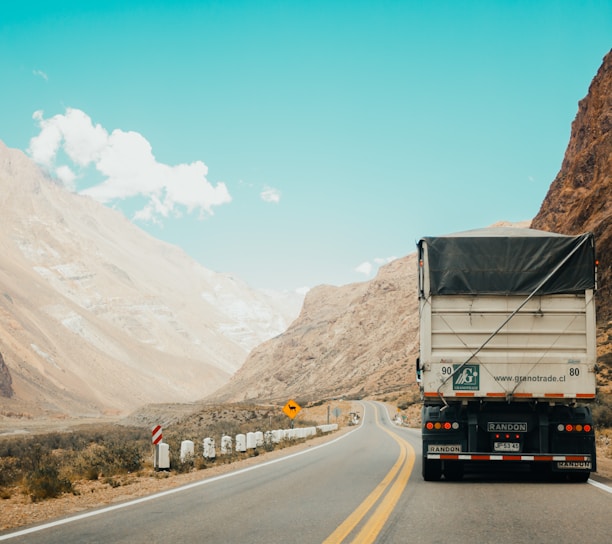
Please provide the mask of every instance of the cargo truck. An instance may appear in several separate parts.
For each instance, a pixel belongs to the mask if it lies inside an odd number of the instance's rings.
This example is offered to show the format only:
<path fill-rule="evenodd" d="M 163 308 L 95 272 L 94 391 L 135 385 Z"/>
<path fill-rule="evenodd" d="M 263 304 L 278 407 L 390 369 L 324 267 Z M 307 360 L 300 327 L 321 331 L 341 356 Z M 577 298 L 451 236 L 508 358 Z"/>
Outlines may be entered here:
<path fill-rule="evenodd" d="M 422 397 L 422 475 L 425 480 L 461 480 L 466 469 L 475 469 L 484 464 L 496 468 L 526 468 L 545 475 L 584 482 L 597 467 L 593 420 L 589 404 L 596 395 L 596 329 L 594 297 L 597 275 L 593 234 L 569 236 L 529 229 L 509 228 L 489 228 L 436 237 L 424 237 L 418 243 L 418 287 L 420 322 L 420 350 L 417 362 L 417 375 Z"/>

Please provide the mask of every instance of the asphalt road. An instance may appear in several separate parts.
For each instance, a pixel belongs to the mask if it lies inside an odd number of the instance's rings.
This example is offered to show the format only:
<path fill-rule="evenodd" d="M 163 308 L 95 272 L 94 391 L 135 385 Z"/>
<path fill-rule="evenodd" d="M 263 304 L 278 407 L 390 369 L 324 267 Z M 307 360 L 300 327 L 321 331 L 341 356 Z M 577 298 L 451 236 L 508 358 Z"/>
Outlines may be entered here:
<path fill-rule="evenodd" d="M 402 543 L 556 543 L 608 543 L 612 541 L 612 489 L 586 484 L 536 482 L 527 475 L 490 473 L 469 475 L 463 482 L 423 482 L 420 473 L 420 438 L 416 431 L 394 427 L 382 406 L 366 403 L 362 425 L 337 439 L 294 455 L 135 501 L 0 535 L 0 540 L 27 544 L 144 543 L 287 543 L 292 544 L 357 542 Z"/>

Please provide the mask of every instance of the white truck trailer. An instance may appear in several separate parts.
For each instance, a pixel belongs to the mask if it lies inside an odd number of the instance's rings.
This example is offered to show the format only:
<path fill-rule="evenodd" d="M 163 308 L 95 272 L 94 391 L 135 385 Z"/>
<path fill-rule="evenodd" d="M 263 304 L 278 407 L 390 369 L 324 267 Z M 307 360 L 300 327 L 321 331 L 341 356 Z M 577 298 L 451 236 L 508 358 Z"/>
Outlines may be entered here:
<path fill-rule="evenodd" d="M 420 334 L 420 353 L 417 362 L 417 376 L 423 401 L 422 414 L 423 476 L 424 480 L 461 480 L 466 468 L 474 468 L 483 463 L 505 468 L 529 467 L 535 471 L 583 482 L 596 467 L 595 436 L 589 402 L 596 397 L 596 328 L 594 298 L 596 286 L 596 265 L 593 235 L 568 236 L 528 229 L 490 228 L 437 237 L 425 237 L 418 242 Z"/>

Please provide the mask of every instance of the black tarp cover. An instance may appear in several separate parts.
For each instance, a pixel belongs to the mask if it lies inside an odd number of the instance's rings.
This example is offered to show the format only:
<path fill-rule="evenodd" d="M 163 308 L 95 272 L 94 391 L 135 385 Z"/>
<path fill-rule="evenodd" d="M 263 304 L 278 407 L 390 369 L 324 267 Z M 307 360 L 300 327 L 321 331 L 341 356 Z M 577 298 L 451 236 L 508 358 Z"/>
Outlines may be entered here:
<path fill-rule="evenodd" d="M 593 235 L 589 233 L 578 236 L 568 236 L 530 229 L 506 228 L 489 228 L 437 237 L 424 237 L 419 243 L 419 257 L 423 260 L 423 246 L 427 245 L 427 254 L 430 289 L 431 295 L 474 294 L 531 294 L 538 286 L 571 252 L 575 251 L 566 263 L 535 294 L 579 293 L 595 287 L 595 255 Z"/>

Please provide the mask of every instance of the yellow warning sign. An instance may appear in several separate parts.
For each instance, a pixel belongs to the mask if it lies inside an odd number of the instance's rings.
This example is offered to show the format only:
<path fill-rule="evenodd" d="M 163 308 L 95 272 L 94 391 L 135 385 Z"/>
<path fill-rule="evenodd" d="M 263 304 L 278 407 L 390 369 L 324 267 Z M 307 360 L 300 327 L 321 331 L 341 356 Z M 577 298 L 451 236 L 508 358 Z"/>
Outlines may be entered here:
<path fill-rule="evenodd" d="M 290 419 L 294 419 L 297 415 L 300 412 L 301 408 L 294 400 L 289 400 L 285 406 L 283 407 L 283 411 Z"/>

